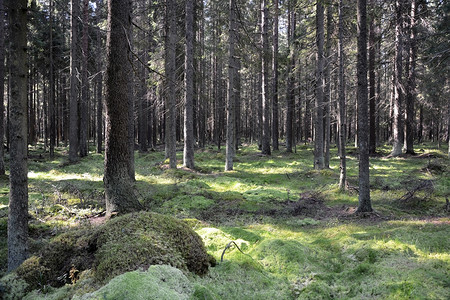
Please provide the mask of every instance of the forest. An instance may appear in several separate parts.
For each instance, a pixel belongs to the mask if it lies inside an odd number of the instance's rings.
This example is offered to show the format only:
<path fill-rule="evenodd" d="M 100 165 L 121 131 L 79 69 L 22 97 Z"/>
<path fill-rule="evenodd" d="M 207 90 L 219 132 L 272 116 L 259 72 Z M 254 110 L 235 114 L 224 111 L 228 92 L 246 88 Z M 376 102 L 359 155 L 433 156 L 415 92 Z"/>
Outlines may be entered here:
<path fill-rule="evenodd" d="M 450 2 L 439 0 L 161 0 L 0 0 L 0 299 L 450 299 Z"/>

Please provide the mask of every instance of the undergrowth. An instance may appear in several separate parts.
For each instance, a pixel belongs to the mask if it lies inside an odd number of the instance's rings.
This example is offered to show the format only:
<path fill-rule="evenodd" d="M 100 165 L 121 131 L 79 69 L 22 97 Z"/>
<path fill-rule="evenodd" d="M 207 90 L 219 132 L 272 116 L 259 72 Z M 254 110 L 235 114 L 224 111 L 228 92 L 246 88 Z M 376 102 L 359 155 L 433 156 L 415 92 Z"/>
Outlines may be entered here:
<path fill-rule="evenodd" d="M 312 145 L 298 146 L 295 153 L 276 151 L 269 157 L 259 155 L 256 145 L 245 145 L 237 152 L 233 172 L 223 172 L 225 152 L 212 147 L 195 151 L 195 170 L 181 168 L 169 170 L 161 152 L 136 153 L 136 195 L 147 210 L 183 219 L 202 238 L 207 250 L 219 263 L 205 275 L 198 276 L 183 269 L 184 274 L 170 268 L 145 273 L 149 260 L 128 268 L 118 261 L 122 271 L 114 269 L 114 240 L 109 240 L 111 250 L 101 252 L 108 265 L 105 277 L 141 267 L 140 271 L 126 273 L 102 288 L 96 281 L 95 269 L 80 272 L 79 280 L 59 288 L 39 287 L 27 295 L 28 299 L 62 299 L 74 297 L 78 299 L 95 299 L 122 292 L 127 285 L 155 291 L 158 287 L 142 284 L 142 280 L 175 274 L 185 288 L 172 281 L 159 287 L 161 294 L 174 295 L 188 299 L 450 299 L 450 219 L 446 199 L 450 198 L 450 179 L 449 161 L 444 152 L 425 144 L 417 146 L 417 155 L 388 158 L 388 146 L 377 149 L 379 155 L 370 159 L 370 175 L 371 197 L 376 213 L 360 217 L 353 215 L 358 199 L 357 184 L 358 172 L 357 150 L 350 148 L 347 164 L 349 189 L 342 191 L 338 190 L 339 161 L 334 148 L 331 153 L 330 169 L 315 171 L 312 166 Z M 103 155 L 92 153 L 77 164 L 67 164 L 64 149 L 60 147 L 52 161 L 40 146 L 31 149 L 29 166 L 30 250 L 35 256 L 53 240 L 66 238 L 69 231 L 82 227 L 95 232 L 96 225 L 89 225 L 104 212 L 103 177 Z M 6 274 L 7 238 L 8 177 L 0 177 L 0 275 Z M 24 296 L 31 289 L 26 283 L 16 280 L 14 273 L 0 279 L 0 293 Z M 116 243 L 132 242 L 124 238 Z"/>

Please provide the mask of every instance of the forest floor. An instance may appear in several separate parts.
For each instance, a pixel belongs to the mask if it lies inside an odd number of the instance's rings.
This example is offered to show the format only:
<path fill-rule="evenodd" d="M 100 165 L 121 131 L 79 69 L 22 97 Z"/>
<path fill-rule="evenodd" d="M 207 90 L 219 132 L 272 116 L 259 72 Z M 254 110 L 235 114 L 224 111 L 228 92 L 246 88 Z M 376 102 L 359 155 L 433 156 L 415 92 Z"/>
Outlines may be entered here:
<path fill-rule="evenodd" d="M 389 150 L 388 146 L 378 148 L 379 154 L 370 160 L 371 198 L 375 213 L 354 215 L 358 202 L 358 167 L 356 148 L 348 148 L 348 188 L 345 192 L 338 189 L 339 163 L 335 147 L 331 152 L 330 168 L 319 171 L 312 169 L 312 145 L 298 145 L 295 154 L 275 150 L 272 156 L 262 156 L 255 145 L 243 145 L 237 153 L 234 163 L 234 171 L 224 172 L 225 151 L 212 146 L 195 152 L 196 170 L 191 170 L 180 167 L 175 170 L 168 169 L 162 152 L 136 153 L 136 195 L 147 210 L 186 220 L 202 238 L 208 251 L 218 262 L 204 277 L 185 274 L 194 291 L 189 297 L 193 299 L 450 299 L 450 165 L 444 148 L 439 150 L 428 144 L 416 145 L 417 155 L 388 158 Z M 59 147 L 54 159 L 50 159 L 41 146 L 31 148 L 29 158 L 29 195 L 31 251 L 37 251 L 43 244 L 71 228 L 82 226 L 95 226 L 104 222 L 103 155 L 91 153 L 76 164 L 66 164 L 67 149 Z M 5 274 L 7 253 L 6 232 L 9 185 L 7 177 L 2 177 L 0 183 L 0 277 Z M 63 299 L 65 295 L 82 295 L 86 286 L 74 284 L 58 289 L 44 289 L 33 292 L 30 298 Z M 234 245 L 223 251 L 234 240 L 239 249 Z"/>

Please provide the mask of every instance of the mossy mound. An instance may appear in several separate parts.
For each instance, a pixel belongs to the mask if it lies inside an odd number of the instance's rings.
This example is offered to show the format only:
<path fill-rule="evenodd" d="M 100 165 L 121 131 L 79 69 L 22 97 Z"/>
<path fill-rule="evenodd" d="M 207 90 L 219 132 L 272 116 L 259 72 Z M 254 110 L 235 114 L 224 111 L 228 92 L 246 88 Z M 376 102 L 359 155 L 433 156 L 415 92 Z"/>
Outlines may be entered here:
<path fill-rule="evenodd" d="M 145 269 L 152 265 L 166 264 L 201 275 L 205 274 L 214 259 L 207 253 L 202 240 L 186 223 L 171 217 L 147 212 L 137 212 L 115 218 L 95 228 L 91 227 L 73 230 L 54 238 L 38 253 L 27 260 L 18 268 L 17 274 L 29 284 L 30 289 L 42 288 L 47 285 L 58 287 L 77 280 L 80 272 L 87 269 L 94 269 L 96 281 L 103 282 L 123 273 L 140 269 Z"/>
<path fill-rule="evenodd" d="M 188 278 L 179 270 L 173 267 L 165 265 L 151 266 L 146 272 L 138 271 L 128 272 L 114 278 L 106 285 L 95 292 L 86 294 L 81 297 L 73 297 L 78 300 L 95 299 L 154 299 L 168 300 L 177 299 L 189 299 L 194 290 Z"/>
<path fill-rule="evenodd" d="M 168 216 L 145 212 L 141 212 L 127 215 L 113 219 L 97 231 L 96 238 L 98 247 L 96 265 L 96 276 L 100 279 L 107 279 L 128 271 L 135 270 L 140 267 L 146 267 L 157 264 L 168 264 L 183 270 L 188 270 L 202 276 L 206 273 L 212 259 L 207 253 L 202 240 L 186 223 Z"/>

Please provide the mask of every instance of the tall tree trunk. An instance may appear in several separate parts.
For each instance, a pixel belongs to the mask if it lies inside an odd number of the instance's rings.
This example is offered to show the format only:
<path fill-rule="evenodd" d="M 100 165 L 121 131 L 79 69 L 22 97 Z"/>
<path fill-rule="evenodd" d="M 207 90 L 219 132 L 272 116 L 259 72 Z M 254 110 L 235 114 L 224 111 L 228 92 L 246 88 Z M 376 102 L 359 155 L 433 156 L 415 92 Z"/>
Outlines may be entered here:
<path fill-rule="evenodd" d="M 368 116 L 368 101 L 367 78 L 367 25 L 366 0 L 358 0 L 357 5 L 357 23 L 358 27 L 357 56 L 357 91 L 358 113 L 358 138 L 359 160 L 359 204 L 356 212 L 372 212 L 372 207 L 370 197 L 369 170 L 369 154 L 368 135 L 369 131 Z"/>
<path fill-rule="evenodd" d="M 54 1 L 50 0 L 49 5 L 49 65 L 49 102 L 48 100 L 49 105 L 48 110 L 49 110 L 48 117 L 49 115 L 50 125 L 49 131 L 50 138 L 49 153 L 51 158 L 55 157 L 54 156 L 55 144 L 56 137 L 55 110 L 55 96 L 54 75 L 54 71 L 53 48 L 53 2 Z"/>
<path fill-rule="evenodd" d="M 375 67 L 375 57 L 376 53 L 375 36 L 375 24 L 376 8 L 374 0 L 370 0 L 371 12 L 369 28 L 369 58 L 368 62 L 369 82 L 369 131 L 369 154 L 375 154 L 376 150 L 376 127 L 375 123 L 376 111 L 375 113 L 376 105 L 376 92 Z"/>
<path fill-rule="evenodd" d="M 88 127 L 89 123 L 88 114 L 89 92 L 88 71 L 88 32 L 89 0 L 83 0 L 83 12 L 82 16 L 83 18 L 82 41 L 82 60 L 81 73 L 82 94 L 79 109 L 80 107 L 80 131 L 79 138 L 80 146 L 79 151 L 80 157 L 84 157 L 88 155 Z"/>
<path fill-rule="evenodd" d="M 327 5 L 326 9 L 327 23 L 327 28 L 326 43 L 325 52 L 326 62 L 324 74 L 325 83 L 324 94 L 324 153 L 324 167 L 329 169 L 330 155 L 330 146 L 331 138 L 330 125 L 331 103 L 331 62 L 332 60 L 330 52 L 331 52 L 331 37 L 333 29 L 332 28 L 332 5 Z"/>
<path fill-rule="evenodd" d="M 343 0 L 339 0 L 339 8 L 338 41 L 338 55 L 339 65 L 338 88 L 338 101 L 339 137 L 339 142 L 340 172 L 339 189 L 344 190 L 346 186 L 346 119 L 346 114 L 345 93 L 344 70 L 344 62 L 343 39 L 343 18 L 342 13 L 343 6 Z"/>
<path fill-rule="evenodd" d="M 236 122 L 235 118 L 236 90 L 236 73 L 237 68 L 235 56 L 235 52 L 236 32 L 237 28 L 236 23 L 236 5 L 235 0 L 230 0 L 229 5 L 229 39 L 228 43 L 229 48 L 228 83 L 227 115 L 227 129 L 226 133 L 227 137 L 226 144 L 226 154 L 225 171 L 233 170 L 233 158 L 235 154 L 235 128 Z"/>
<path fill-rule="evenodd" d="M 14 270 L 27 258 L 28 252 L 28 205 L 27 152 L 27 49 L 27 0 L 8 0 L 7 2 L 9 21 L 10 37 L 15 37 L 10 39 L 10 59 L 11 97 L 9 105 L 10 115 L 10 192 L 9 198 L 8 233 L 8 271 Z"/>
<path fill-rule="evenodd" d="M 114 213 L 123 213 L 139 209 L 140 205 L 134 194 L 133 183 L 129 175 L 129 166 L 130 154 L 128 134 L 129 106 L 128 80 L 130 65 L 128 57 L 129 53 L 129 47 L 127 35 L 131 25 L 131 0 L 108 0 L 107 56 L 105 97 L 107 118 L 106 127 L 105 164 L 104 179 L 106 203 L 107 217 Z"/>
<path fill-rule="evenodd" d="M 270 112 L 269 85 L 268 69 L 269 65 L 269 54 L 268 31 L 268 11 L 267 4 L 266 0 L 261 0 L 261 24 L 262 32 L 261 30 L 262 48 L 262 80 L 261 84 L 262 92 L 262 108 L 263 112 L 262 129 L 262 154 L 269 155 L 271 154 L 270 143 Z"/>
<path fill-rule="evenodd" d="M 278 101 L 278 77 L 279 73 L 278 66 L 278 57 L 279 53 L 278 36 L 279 35 L 278 31 L 279 21 L 278 23 L 279 9 L 278 5 L 279 0 L 274 0 L 274 9 L 273 32 L 273 55 L 272 59 L 273 71 L 272 93 L 273 91 L 272 98 L 272 142 L 273 150 L 279 150 L 279 145 L 278 141 L 279 137 L 279 132 Z"/>
<path fill-rule="evenodd" d="M 103 103 L 102 99 L 103 89 L 103 79 L 101 58 L 102 44 L 100 27 L 96 27 L 97 43 L 96 48 L 97 52 L 97 56 L 96 61 L 97 66 L 96 85 L 97 90 L 96 94 L 97 102 L 97 117 L 96 115 L 97 123 L 97 127 L 96 125 L 97 133 L 97 153 L 102 153 L 102 149 L 103 137 L 102 135 L 103 131 Z M 100 21 L 100 17 L 98 11 L 97 12 L 98 23 Z M 99 2 L 102 0 L 97 0 L 97 6 L 99 7 L 101 3 Z"/>
<path fill-rule="evenodd" d="M 293 130 L 295 104 L 295 76 L 294 67 L 295 63 L 294 34 L 296 25 L 296 21 L 295 14 L 291 6 L 291 0 L 288 6 L 288 41 L 289 53 L 287 71 L 287 84 L 286 99 L 287 103 L 286 120 L 286 152 L 292 153 L 294 135 Z"/>
<path fill-rule="evenodd" d="M 403 67 L 402 61 L 403 57 L 403 20 L 404 0 L 396 0 L 396 25 L 395 29 L 396 33 L 395 60 L 394 83 L 393 124 L 393 148 L 391 154 L 393 156 L 397 156 L 401 154 L 404 140 L 404 135 L 402 109 L 404 95 L 403 94 L 403 81 L 402 77 Z"/>
<path fill-rule="evenodd" d="M 323 133 L 323 97 L 324 93 L 323 88 L 323 65 L 324 27 L 324 9 L 322 1 L 317 1 L 316 8 L 316 36 L 317 54 L 316 62 L 317 60 L 316 75 L 316 105 L 315 112 L 316 110 L 315 121 L 315 135 L 314 164 L 314 168 L 319 170 L 324 168 L 324 156 L 323 152 L 324 148 Z"/>
<path fill-rule="evenodd" d="M 176 157 L 176 1 L 172 0 L 166 0 L 166 29 L 165 56 L 166 90 L 165 94 L 166 108 L 166 121 L 165 140 L 166 144 L 165 148 L 166 152 L 166 158 L 169 158 L 169 164 L 170 168 L 176 168 L 177 164 Z"/>
<path fill-rule="evenodd" d="M 4 17 L 5 15 L 4 0 L 0 0 L 0 176 L 5 175 L 4 150 L 4 138 L 5 130 L 4 126 L 5 122 L 4 117 L 4 109 L 5 111 L 4 102 L 4 89 L 5 67 L 5 26 Z"/>
<path fill-rule="evenodd" d="M 417 31 L 416 24 L 417 5 L 416 0 L 411 0 L 411 6 L 409 26 L 410 31 L 409 42 L 409 67 L 407 75 L 406 103 L 406 121 L 405 119 L 406 127 L 406 134 L 405 143 L 406 153 L 410 154 L 414 154 L 414 138 L 415 116 L 414 106 L 415 102 L 416 94 L 416 58 L 417 54 L 416 31 Z"/>
<path fill-rule="evenodd" d="M 185 31 L 185 68 L 184 85 L 185 89 L 184 126 L 184 141 L 183 164 L 186 168 L 194 169 L 194 124 L 193 115 L 194 109 L 193 105 L 194 99 L 194 39 L 195 41 L 194 32 L 194 14 L 195 14 L 193 1 L 186 1 Z"/>
<path fill-rule="evenodd" d="M 69 124 L 70 122 L 69 133 L 69 162 L 76 162 L 78 159 L 78 150 L 79 146 L 78 129 L 78 84 L 77 80 L 78 53 L 78 28 L 79 6 L 79 0 L 71 0 L 71 34 L 70 77 L 70 117 Z"/>
<path fill-rule="evenodd" d="M 130 177 L 132 181 L 135 181 L 135 119 L 135 115 L 134 113 L 135 109 L 134 88 L 135 84 L 134 71 L 131 66 L 127 70 L 128 74 L 127 77 L 128 107 L 128 145 L 129 151 L 128 172 Z M 127 34 L 127 43 L 129 48 L 133 51 L 133 34 L 131 26 L 129 26 Z M 132 58 L 129 52 L 128 57 L 127 56 L 128 61 L 132 62 Z"/>

